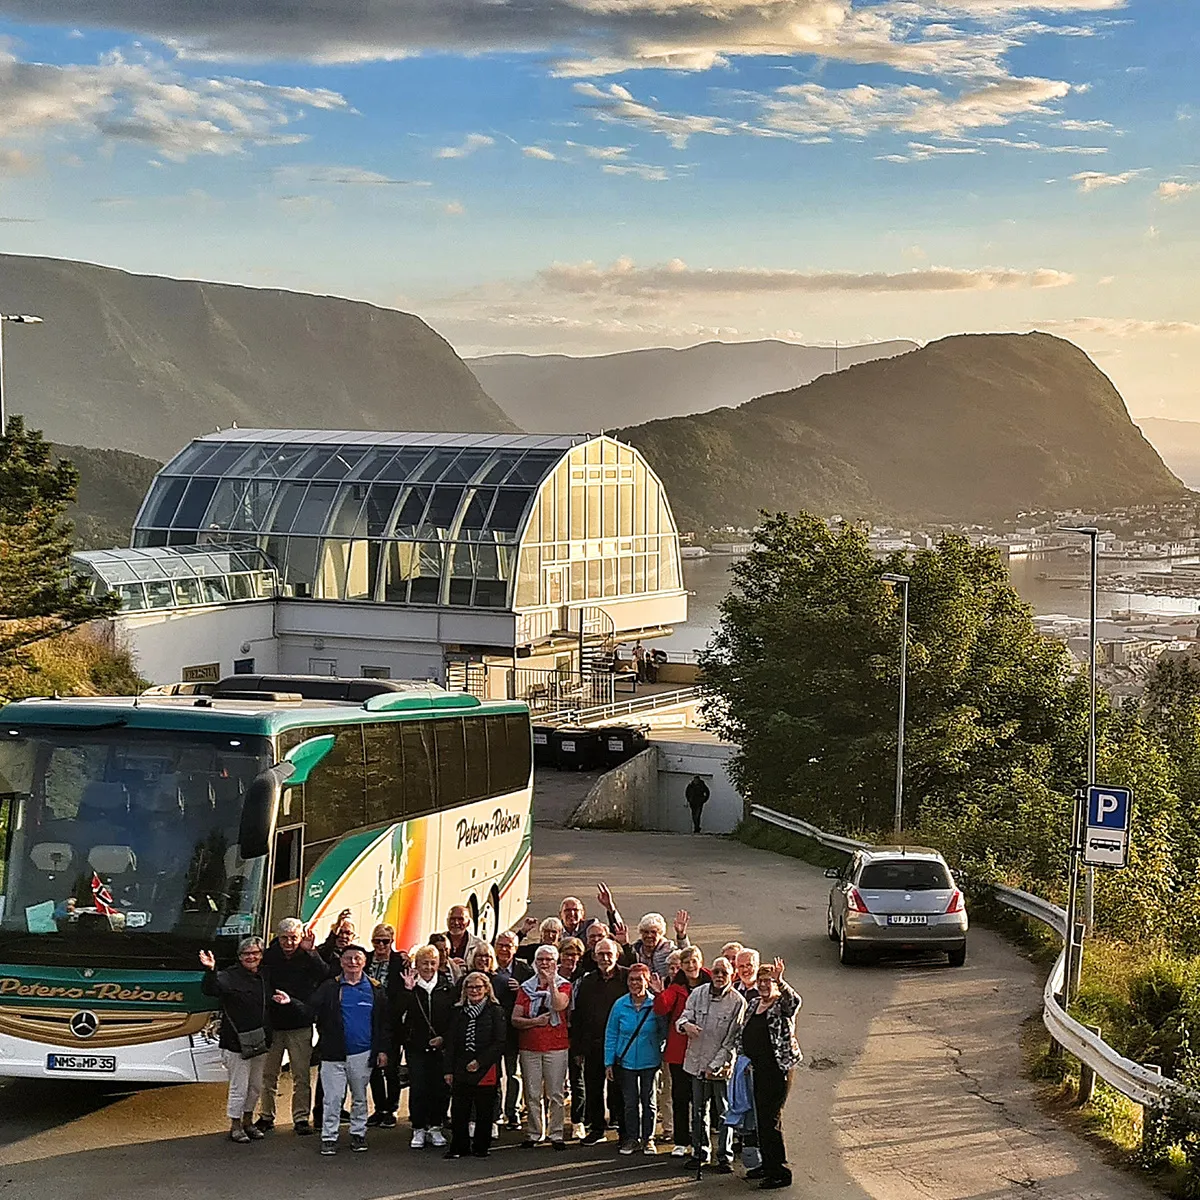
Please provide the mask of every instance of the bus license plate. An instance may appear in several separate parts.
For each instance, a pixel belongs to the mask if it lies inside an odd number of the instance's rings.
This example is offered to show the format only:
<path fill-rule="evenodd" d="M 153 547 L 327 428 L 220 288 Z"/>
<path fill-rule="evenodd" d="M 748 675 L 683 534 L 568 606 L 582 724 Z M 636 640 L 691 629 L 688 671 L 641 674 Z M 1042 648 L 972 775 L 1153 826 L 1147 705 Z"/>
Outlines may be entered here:
<path fill-rule="evenodd" d="M 116 1072 L 116 1057 L 103 1055 L 51 1054 L 47 1056 L 47 1069 L 51 1071 L 73 1071 L 103 1073 Z"/>
<path fill-rule="evenodd" d="M 890 915 L 888 919 L 889 924 L 894 925 L 927 925 L 927 915 L 905 914 L 899 915 Z"/>

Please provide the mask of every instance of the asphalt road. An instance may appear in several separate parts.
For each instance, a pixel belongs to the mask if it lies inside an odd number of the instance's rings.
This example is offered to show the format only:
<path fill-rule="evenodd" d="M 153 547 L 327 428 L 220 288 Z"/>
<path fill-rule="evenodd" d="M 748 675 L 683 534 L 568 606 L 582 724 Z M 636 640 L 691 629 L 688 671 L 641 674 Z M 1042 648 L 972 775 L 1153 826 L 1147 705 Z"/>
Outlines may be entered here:
<path fill-rule="evenodd" d="M 1147 1200 L 1155 1194 L 1131 1176 L 1103 1164 L 1093 1150 L 1040 1112 L 1020 1072 L 1019 1033 L 1022 1021 L 1037 1009 L 1041 981 L 1027 962 L 986 930 L 973 931 L 967 967 L 954 971 L 935 958 L 853 970 L 840 967 L 824 932 L 826 884 L 817 868 L 709 837 L 538 829 L 534 865 L 534 914 L 551 913 L 566 892 L 594 898 L 594 880 L 608 881 L 627 917 L 685 907 L 693 914 L 693 937 L 710 954 L 731 937 L 786 958 L 788 978 L 805 999 L 797 1029 L 808 1063 L 798 1071 L 784 1119 L 797 1196 L 834 1200 L 980 1200 L 1027 1195 L 1046 1200 Z M 117 1090 L 33 1081 L 0 1083 L 0 1200 L 34 1200 L 87 1195 L 118 1200 L 327 1197 L 334 1192 L 342 1200 L 507 1200 L 511 1197 L 660 1198 L 747 1194 L 752 1188 L 735 1176 L 692 1182 L 671 1158 L 617 1158 L 614 1146 L 572 1149 L 565 1155 L 519 1149 L 508 1134 L 487 1161 L 443 1161 L 437 1151 L 409 1151 L 407 1129 L 372 1131 L 369 1154 L 320 1159 L 314 1139 L 297 1139 L 286 1131 L 247 1147 L 224 1140 L 223 1089 L 214 1085 Z"/>

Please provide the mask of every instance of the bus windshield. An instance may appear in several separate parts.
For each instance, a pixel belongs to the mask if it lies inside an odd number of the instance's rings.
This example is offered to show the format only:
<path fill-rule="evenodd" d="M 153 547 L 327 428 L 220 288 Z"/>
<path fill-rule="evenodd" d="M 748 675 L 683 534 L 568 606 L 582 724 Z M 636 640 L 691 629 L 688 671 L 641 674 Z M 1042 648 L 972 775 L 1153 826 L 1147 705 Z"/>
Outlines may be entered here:
<path fill-rule="evenodd" d="M 100 728 L 28 727 L 0 729 L 0 936 L 5 946 L 32 938 L 61 945 L 99 935 L 126 945 L 154 934 L 177 935 L 169 940 L 207 943 L 219 937 L 241 937 L 259 929 L 266 859 L 242 860 L 237 847 L 243 794 L 254 777 L 272 762 L 266 737 L 132 729 L 118 722 Z"/>

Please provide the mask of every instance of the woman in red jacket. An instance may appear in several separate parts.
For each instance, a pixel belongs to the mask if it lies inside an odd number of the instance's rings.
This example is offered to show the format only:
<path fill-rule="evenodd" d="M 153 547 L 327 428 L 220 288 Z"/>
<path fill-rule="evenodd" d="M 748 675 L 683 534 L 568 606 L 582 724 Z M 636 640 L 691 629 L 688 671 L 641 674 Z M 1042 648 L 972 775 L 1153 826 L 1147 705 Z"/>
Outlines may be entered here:
<path fill-rule="evenodd" d="M 690 947 L 683 950 L 680 961 L 680 969 L 669 983 L 654 999 L 654 1012 L 667 1018 L 668 1035 L 663 1060 L 671 1077 L 672 1122 L 675 1142 L 671 1157 L 682 1158 L 689 1154 L 687 1140 L 690 1136 L 692 1090 L 691 1081 L 682 1068 L 687 1049 L 687 1037 L 676 1029 L 676 1023 L 682 1013 L 689 994 L 695 987 L 712 981 L 711 973 L 703 967 L 703 955 L 698 947 Z"/>

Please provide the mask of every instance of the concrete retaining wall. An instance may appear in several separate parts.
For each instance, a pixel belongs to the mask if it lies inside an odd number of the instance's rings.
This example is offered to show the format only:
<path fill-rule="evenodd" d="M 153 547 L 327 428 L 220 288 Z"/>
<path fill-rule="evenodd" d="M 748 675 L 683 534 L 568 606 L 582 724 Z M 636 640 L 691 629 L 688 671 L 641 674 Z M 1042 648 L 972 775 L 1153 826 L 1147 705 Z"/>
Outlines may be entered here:
<path fill-rule="evenodd" d="M 724 744 L 657 741 L 646 750 L 599 778 L 567 823 L 570 827 L 692 832 L 692 819 L 685 795 L 687 785 L 697 773 L 709 786 L 710 798 L 702 813 L 702 831 L 714 833 L 729 833 L 743 817 L 743 801 L 729 777 L 726 764 L 735 747 Z"/>

